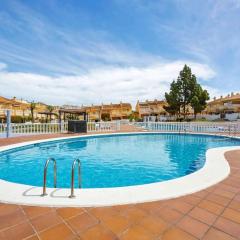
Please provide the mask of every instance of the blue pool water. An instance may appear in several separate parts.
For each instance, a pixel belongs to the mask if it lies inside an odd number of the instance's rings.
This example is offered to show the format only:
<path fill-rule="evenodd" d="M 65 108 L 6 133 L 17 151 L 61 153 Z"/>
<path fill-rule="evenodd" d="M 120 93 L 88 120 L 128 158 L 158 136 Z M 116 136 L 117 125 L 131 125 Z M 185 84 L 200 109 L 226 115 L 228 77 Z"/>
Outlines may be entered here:
<path fill-rule="evenodd" d="M 8 181 L 37 186 L 42 186 L 44 165 L 47 158 L 54 157 L 57 162 L 57 187 L 70 187 L 71 168 L 72 162 L 75 158 L 80 158 L 82 166 L 82 180 L 83 188 L 91 188 L 114 187 L 127 186 L 151 183 L 177 178 L 191 173 L 199 169 L 204 165 L 206 149 L 224 146 L 240 146 L 240 141 L 221 137 L 201 135 L 158 134 L 130 134 L 128 135 L 114 135 L 71 139 L 37 144 L 6 151 L 0 153 L 0 178 Z M 53 183 L 53 168 L 50 163 L 48 173 L 48 186 L 51 187 Z"/>

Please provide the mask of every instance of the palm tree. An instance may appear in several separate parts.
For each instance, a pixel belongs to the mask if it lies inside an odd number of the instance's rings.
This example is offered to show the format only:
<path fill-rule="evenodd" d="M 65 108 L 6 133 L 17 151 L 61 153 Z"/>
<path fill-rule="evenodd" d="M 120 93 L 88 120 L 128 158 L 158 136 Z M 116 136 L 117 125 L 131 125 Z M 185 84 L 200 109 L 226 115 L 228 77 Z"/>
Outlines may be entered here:
<path fill-rule="evenodd" d="M 54 110 L 54 107 L 50 105 L 47 105 L 47 109 L 50 114 L 50 123 L 52 119 L 52 114 Z"/>
<path fill-rule="evenodd" d="M 30 108 L 32 119 L 33 124 L 34 122 L 34 111 L 36 108 L 36 104 L 33 100 L 30 104 Z"/>

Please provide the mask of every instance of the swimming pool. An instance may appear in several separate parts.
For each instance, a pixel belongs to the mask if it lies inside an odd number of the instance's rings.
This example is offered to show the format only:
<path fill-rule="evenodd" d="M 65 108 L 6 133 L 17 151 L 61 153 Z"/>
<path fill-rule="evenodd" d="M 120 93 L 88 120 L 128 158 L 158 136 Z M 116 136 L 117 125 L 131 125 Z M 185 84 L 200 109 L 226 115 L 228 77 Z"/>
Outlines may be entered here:
<path fill-rule="evenodd" d="M 71 166 L 74 159 L 78 158 L 81 160 L 82 182 L 83 188 L 106 188 L 131 186 L 154 183 L 179 178 L 194 172 L 202 168 L 205 162 L 205 155 L 207 150 L 211 148 L 227 146 L 240 146 L 240 140 L 216 136 L 183 134 L 172 134 L 166 133 L 164 134 L 154 133 L 143 134 L 132 134 L 97 136 L 92 136 L 39 143 L 4 151 L 0 153 L 0 178 L 7 181 L 35 186 L 42 186 L 43 180 L 43 170 L 46 159 L 53 156 L 57 162 L 57 186 L 61 188 L 70 188 Z M 49 165 L 47 186 L 52 186 L 53 176 L 52 166 Z"/>

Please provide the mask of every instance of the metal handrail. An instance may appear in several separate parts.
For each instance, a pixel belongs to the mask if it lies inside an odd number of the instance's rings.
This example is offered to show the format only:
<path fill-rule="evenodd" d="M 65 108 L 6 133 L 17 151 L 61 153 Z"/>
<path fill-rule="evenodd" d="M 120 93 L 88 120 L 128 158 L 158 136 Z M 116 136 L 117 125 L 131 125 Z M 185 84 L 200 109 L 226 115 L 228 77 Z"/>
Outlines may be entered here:
<path fill-rule="evenodd" d="M 74 172 L 76 163 L 78 163 L 78 185 L 80 189 L 81 187 L 81 163 L 79 159 L 75 159 L 73 162 L 72 166 L 71 177 L 71 193 L 69 197 L 69 198 L 73 198 L 75 197 L 74 192 Z"/>
<path fill-rule="evenodd" d="M 47 195 L 46 191 L 46 187 L 47 173 L 48 165 L 50 161 L 53 161 L 54 165 L 54 188 L 56 188 L 57 184 L 57 169 L 56 160 L 54 158 L 51 158 L 47 159 L 47 160 L 45 164 L 44 171 L 43 187 L 43 191 L 42 196 L 46 196 Z"/>

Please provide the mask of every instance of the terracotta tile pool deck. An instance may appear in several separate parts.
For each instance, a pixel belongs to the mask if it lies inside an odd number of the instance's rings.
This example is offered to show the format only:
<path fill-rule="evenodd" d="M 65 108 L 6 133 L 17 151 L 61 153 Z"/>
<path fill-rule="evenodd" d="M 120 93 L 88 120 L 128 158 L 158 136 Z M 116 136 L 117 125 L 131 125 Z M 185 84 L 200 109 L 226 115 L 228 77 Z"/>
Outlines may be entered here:
<path fill-rule="evenodd" d="M 194 240 L 198 239 L 209 240 L 229 240 L 240 239 L 240 151 L 232 151 L 225 154 L 231 168 L 231 172 L 228 178 L 217 184 L 211 187 L 199 192 L 174 199 L 147 203 L 126 205 L 109 207 L 85 208 L 68 208 L 38 207 L 4 204 L 0 203 L 0 240 L 24 239 L 33 240 L 41 239 L 44 240 L 74 240 L 78 239 L 85 240 Z M 0 139 L 0 146 L 27 141 L 52 137 L 67 136 L 58 134 L 43 135 L 5 139 Z"/>

